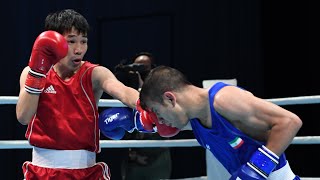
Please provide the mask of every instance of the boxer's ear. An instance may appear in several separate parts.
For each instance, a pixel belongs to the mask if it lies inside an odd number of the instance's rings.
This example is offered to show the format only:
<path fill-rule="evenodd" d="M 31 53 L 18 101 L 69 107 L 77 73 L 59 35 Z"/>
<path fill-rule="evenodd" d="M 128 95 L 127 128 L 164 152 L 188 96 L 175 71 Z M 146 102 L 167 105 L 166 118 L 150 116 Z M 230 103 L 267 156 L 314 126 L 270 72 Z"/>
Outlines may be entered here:
<path fill-rule="evenodd" d="M 165 104 L 171 105 L 173 108 L 176 104 L 176 98 L 173 92 L 169 91 L 166 91 L 163 95 L 163 99 Z"/>

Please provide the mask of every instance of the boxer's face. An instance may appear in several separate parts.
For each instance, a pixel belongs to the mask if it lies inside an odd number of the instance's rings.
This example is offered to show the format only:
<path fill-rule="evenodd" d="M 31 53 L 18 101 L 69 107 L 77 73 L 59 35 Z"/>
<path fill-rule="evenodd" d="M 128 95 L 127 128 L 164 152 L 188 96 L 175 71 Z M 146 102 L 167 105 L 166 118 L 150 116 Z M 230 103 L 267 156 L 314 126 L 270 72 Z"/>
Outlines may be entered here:
<path fill-rule="evenodd" d="M 179 129 L 181 129 L 186 125 L 187 121 L 187 116 L 184 112 L 183 110 L 178 103 L 172 101 L 174 100 L 170 99 L 167 99 L 165 98 L 163 102 L 164 103 L 162 103 L 151 101 L 148 103 L 147 104 L 148 108 L 157 115 L 159 123 L 161 124 L 165 124 L 168 126 L 175 127 Z"/>
<path fill-rule="evenodd" d="M 81 65 L 81 61 L 82 61 L 85 54 L 86 54 L 88 47 L 88 43 L 87 45 L 88 40 L 87 35 L 85 35 L 72 28 L 72 30 L 63 34 L 66 39 L 68 43 L 68 53 L 66 57 L 60 61 L 62 63 L 67 66 L 71 69 L 76 69 L 80 67 Z"/>

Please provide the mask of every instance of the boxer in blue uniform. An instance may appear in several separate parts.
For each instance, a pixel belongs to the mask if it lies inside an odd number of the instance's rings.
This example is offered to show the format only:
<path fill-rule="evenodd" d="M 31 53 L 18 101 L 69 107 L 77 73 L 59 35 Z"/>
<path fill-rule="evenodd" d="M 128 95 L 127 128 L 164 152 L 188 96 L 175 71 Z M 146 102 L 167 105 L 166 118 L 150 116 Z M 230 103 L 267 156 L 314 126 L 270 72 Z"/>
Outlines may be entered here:
<path fill-rule="evenodd" d="M 183 130 L 193 130 L 195 136 L 201 146 L 211 151 L 231 175 L 231 180 L 258 180 L 262 179 L 279 180 L 286 180 L 301 179 L 293 173 L 285 156 L 284 152 L 290 144 L 298 132 L 302 125 L 301 119 L 295 114 L 279 106 L 255 96 L 251 93 L 239 87 L 226 84 L 221 82 L 217 83 L 208 89 L 197 87 L 191 84 L 181 72 L 176 69 L 165 66 L 159 66 L 151 71 L 151 72 L 145 80 L 140 93 L 140 101 L 143 109 L 154 112 L 157 115 L 159 123 L 163 124 Z"/>

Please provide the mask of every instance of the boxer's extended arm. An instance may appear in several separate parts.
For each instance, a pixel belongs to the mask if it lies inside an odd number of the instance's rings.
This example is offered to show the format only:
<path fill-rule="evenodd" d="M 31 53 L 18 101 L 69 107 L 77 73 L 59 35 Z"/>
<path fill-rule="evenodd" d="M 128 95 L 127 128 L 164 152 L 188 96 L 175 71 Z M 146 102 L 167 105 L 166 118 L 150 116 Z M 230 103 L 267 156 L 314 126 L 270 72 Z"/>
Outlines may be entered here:
<path fill-rule="evenodd" d="M 93 71 L 92 78 L 93 86 L 96 92 L 97 91 L 102 91 L 108 94 L 114 98 L 120 101 L 127 106 L 131 108 L 135 108 L 136 106 L 136 101 L 139 97 L 139 92 L 136 90 L 130 87 L 126 86 L 116 78 L 112 72 L 108 69 L 102 66 L 97 66 Z"/>
<path fill-rule="evenodd" d="M 92 78 L 93 85 L 94 89 L 101 89 L 110 95 L 114 98 L 120 100 L 124 104 L 133 109 L 137 109 L 139 112 L 139 122 L 143 123 L 143 128 L 148 131 L 152 131 L 153 127 L 157 127 L 157 131 L 161 136 L 166 137 L 170 137 L 176 135 L 179 131 L 177 128 L 169 127 L 163 124 L 159 124 L 156 116 L 154 113 L 145 111 L 139 106 L 139 95 L 138 91 L 130 87 L 125 86 L 123 83 L 118 80 L 110 70 L 101 66 L 97 66 L 99 67 L 94 68 Z"/>

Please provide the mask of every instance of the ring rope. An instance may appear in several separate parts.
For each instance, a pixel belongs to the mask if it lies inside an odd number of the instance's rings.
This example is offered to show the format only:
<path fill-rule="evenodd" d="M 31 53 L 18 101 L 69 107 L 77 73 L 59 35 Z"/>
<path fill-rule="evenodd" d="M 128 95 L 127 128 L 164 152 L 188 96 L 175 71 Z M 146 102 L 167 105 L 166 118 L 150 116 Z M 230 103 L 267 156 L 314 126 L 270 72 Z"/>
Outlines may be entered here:
<path fill-rule="evenodd" d="M 278 105 L 288 105 L 307 104 L 315 104 L 320 103 L 320 95 L 314 95 L 310 96 L 302 96 L 294 97 L 280 98 L 264 99 L 270 102 L 274 103 Z M 99 102 L 98 106 L 101 107 L 125 107 L 125 106 L 121 101 L 114 99 L 100 99 Z M 0 104 L 16 104 L 18 99 L 18 97 L 16 96 L 0 96 Z"/>
<path fill-rule="evenodd" d="M 196 147 L 200 146 L 196 139 L 182 139 L 180 140 L 100 140 L 101 149 L 102 148 L 134 148 L 155 147 Z M 0 149 L 29 149 L 33 147 L 29 144 L 27 140 L 4 140 L 0 141 Z M 320 144 L 320 136 L 306 136 L 302 137 L 295 137 L 292 142 L 291 144 Z"/>
<path fill-rule="evenodd" d="M 100 99 L 99 102 L 98 106 L 101 107 L 125 107 L 125 106 L 121 101 L 114 99 Z M 18 97 L 16 96 L 0 96 L 0 104 L 16 104 L 18 100 Z"/>
<path fill-rule="evenodd" d="M 264 99 L 275 104 L 280 105 L 290 105 L 307 104 L 316 104 L 320 103 L 320 95 L 315 95 L 311 96 L 302 96 L 294 97 L 280 98 Z"/>
<path fill-rule="evenodd" d="M 196 139 L 182 139 L 178 140 L 100 140 L 101 148 L 127 148 L 134 147 L 138 148 L 145 147 L 195 147 L 200 146 Z M 313 96 L 302 96 L 296 97 L 282 98 L 264 99 L 275 104 L 280 105 L 285 105 L 308 104 L 315 104 L 320 103 L 320 95 Z M 31 149 L 32 147 L 27 140 L 0 140 L 0 149 Z M 320 144 L 320 136 L 304 136 L 302 137 L 295 137 L 291 144 Z M 100 107 L 126 107 L 122 102 L 118 100 L 108 99 L 100 99 L 98 105 Z M 0 96 L 0 104 L 16 104 L 19 97 L 11 96 Z M 311 178 L 300 178 L 303 180 L 319 179 L 318 178 Z M 196 179 L 198 180 L 203 179 L 207 179 L 207 177 L 200 177 Z"/>
<path fill-rule="evenodd" d="M 185 139 L 183 140 L 119 140 L 121 141 L 113 140 L 100 140 L 101 148 L 113 148 L 144 147 L 193 147 L 200 146 L 196 139 Z M 264 99 L 270 102 L 274 103 L 278 105 L 283 105 L 306 104 L 313 104 L 320 103 L 320 95 L 315 95 L 313 96 L 304 96 L 283 98 Z M 0 149 L 28 149 L 33 147 L 29 144 L 27 140 L 2 140 L 0 143 Z M 306 136 L 302 137 L 295 137 L 292 142 L 292 144 L 320 144 L 320 136 Z M 114 99 L 100 99 L 98 106 L 101 107 L 126 107 L 121 101 Z M 16 104 L 19 97 L 13 96 L 0 96 L 0 104 Z"/>

